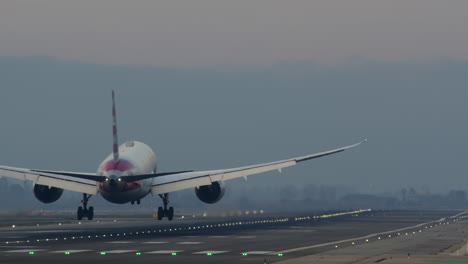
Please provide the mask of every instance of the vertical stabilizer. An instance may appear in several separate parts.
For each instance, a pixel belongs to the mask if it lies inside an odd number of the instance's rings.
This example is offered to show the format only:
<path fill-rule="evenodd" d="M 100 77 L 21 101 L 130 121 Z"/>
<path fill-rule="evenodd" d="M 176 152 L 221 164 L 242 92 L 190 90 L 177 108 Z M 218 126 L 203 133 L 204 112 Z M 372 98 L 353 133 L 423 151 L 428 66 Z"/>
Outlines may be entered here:
<path fill-rule="evenodd" d="M 115 99 L 114 90 L 112 90 L 112 109 L 113 127 L 113 157 L 114 161 L 118 161 L 119 157 L 118 144 L 117 129 L 116 114 L 115 103 Z"/>

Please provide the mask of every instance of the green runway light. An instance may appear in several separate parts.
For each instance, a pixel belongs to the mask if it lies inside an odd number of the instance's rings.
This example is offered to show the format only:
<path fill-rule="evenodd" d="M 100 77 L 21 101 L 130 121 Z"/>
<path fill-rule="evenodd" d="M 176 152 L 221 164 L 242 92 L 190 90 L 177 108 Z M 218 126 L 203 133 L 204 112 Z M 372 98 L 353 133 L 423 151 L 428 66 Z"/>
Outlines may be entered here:
<path fill-rule="evenodd" d="M 30 255 L 34 255 L 36 253 L 33 251 L 29 251 L 28 254 Z"/>
<path fill-rule="evenodd" d="M 141 255 L 143 253 L 139 252 L 134 253 L 137 255 Z"/>
<path fill-rule="evenodd" d="M 283 256 L 283 254 L 281 253 L 276 254 L 279 256 Z"/>
<path fill-rule="evenodd" d="M 178 254 L 176 252 L 172 252 L 171 254 L 172 256 L 176 256 Z"/>
<path fill-rule="evenodd" d="M 211 253 L 207 253 L 207 256 L 211 256 L 213 254 Z"/>
<path fill-rule="evenodd" d="M 70 252 L 66 251 L 68 252 L 64 252 L 65 255 L 70 255 Z"/>
<path fill-rule="evenodd" d="M 242 253 L 243 256 L 247 256 L 249 254 L 245 253 Z"/>
<path fill-rule="evenodd" d="M 106 255 L 106 252 L 100 252 L 100 255 Z"/>

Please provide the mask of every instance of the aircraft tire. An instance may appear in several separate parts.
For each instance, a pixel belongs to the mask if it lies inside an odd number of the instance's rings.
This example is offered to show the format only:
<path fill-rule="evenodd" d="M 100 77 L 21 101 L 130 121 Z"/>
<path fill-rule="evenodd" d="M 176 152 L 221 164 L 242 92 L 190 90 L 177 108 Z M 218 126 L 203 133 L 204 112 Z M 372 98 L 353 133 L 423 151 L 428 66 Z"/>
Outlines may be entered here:
<path fill-rule="evenodd" d="M 168 214 L 167 214 L 169 222 L 170 221 L 174 220 L 173 219 L 174 213 L 174 209 L 173 207 L 169 207 Z"/>
<path fill-rule="evenodd" d="M 78 207 L 77 214 L 77 220 L 81 220 L 83 216 L 83 209 L 80 205 L 80 207 Z"/>
<path fill-rule="evenodd" d="M 162 219 L 164 216 L 164 211 L 162 207 L 158 207 L 158 220 L 162 220 Z"/>
<path fill-rule="evenodd" d="M 94 214 L 94 209 L 91 205 L 91 207 L 89 207 L 87 214 L 88 220 L 93 220 Z"/>

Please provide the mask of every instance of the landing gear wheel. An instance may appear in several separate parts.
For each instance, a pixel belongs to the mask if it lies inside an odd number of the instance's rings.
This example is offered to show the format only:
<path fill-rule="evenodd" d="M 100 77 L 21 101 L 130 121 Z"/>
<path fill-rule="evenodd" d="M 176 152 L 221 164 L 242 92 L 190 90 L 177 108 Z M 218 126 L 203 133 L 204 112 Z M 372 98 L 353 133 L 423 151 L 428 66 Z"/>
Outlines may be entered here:
<path fill-rule="evenodd" d="M 83 209 L 80 205 L 80 207 L 78 207 L 77 214 L 77 220 L 81 220 L 83 216 Z"/>
<path fill-rule="evenodd" d="M 94 209 L 93 207 L 89 207 L 87 214 L 88 220 L 93 220 L 94 213 Z"/>
<path fill-rule="evenodd" d="M 162 220 L 162 219 L 164 216 L 164 211 L 162 207 L 158 207 L 158 220 Z"/>
<path fill-rule="evenodd" d="M 165 217 L 167 217 L 170 222 L 173 218 L 174 214 L 174 208 L 172 207 L 167 207 L 169 202 L 168 197 L 168 193 L 163 194 L 165 195 L 159 194 L 160 197 L 163 201 L 163 207 L 159 207 L 158 210 L 158 220 L 160 220 Z"/>
<path fill-rule="evenodd" d="M 94 208 L 92 207 L 87 208 L 87 204 L 89 199 L 91 196 L 92 195 L 84 194 L 83 195 L 83 199 L 81 202 L 83 205 L 83 207 L 81 206 L 78 207 L 77 214 L 77 218 L 78 220 L 82 220 L 83 217 L 87 217 L 89 219 L 87 220 L 92 220 L 94 215 Z"/>
<path fill-rule="evenodd" d="M 168 211 L 168 212 L 167 216 L 169 221 L 172 221 L 173 220 L 174 212 L 174 208 L 172 207 L 170 207 Z"/>

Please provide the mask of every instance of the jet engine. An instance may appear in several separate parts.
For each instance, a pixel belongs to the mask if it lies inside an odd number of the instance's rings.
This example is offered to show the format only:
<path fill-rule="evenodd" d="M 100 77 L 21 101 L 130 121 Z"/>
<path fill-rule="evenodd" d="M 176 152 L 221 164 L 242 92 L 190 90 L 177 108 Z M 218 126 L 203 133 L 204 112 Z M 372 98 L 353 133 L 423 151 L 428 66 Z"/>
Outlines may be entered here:
<path fill-rule="evenodd" d="M 57 201 L 61 196 L 63 192 L 63 189 L 58 188 L 54 187 L 51 187 L 43 185 L 36 184 L 34 187 L 33 191 L 36 198 L 40 201 L 44 203 L 51 203 Z"/>
<path fill-rule="evenodd" d="M 218 182 L 214 182 L 210 185 L 200 186 L 199 188 L 195 188 L 195 192 L 197 197 L 203 202 L 210 204 L 212 204 L 218 202 L 224 195 L 225 189 L 223 185 Z"/>

